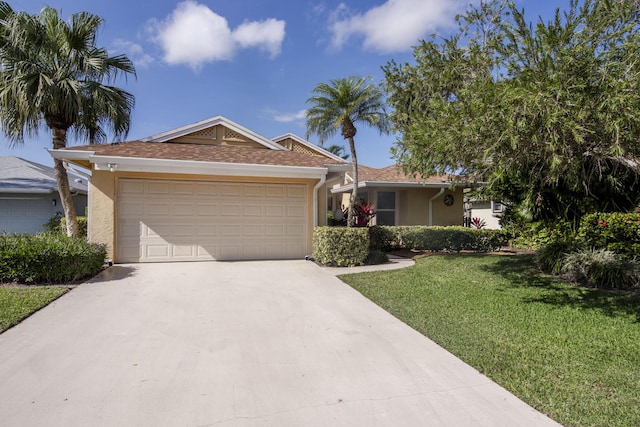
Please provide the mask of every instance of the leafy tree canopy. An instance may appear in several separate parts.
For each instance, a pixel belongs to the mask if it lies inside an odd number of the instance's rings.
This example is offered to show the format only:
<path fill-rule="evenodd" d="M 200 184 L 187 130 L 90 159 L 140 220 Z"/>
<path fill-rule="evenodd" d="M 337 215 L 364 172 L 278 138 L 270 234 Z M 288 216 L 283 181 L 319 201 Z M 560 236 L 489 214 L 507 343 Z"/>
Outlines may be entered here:
<path fill-rule="evenodd" d="M 414 48 L 415 64 L 387 63 L 384 67 L 392 121 L 401 135 L 394 148 L 394 155 L 407 171 L 421 174 L 448 173 L 457 175 L 459 180 L 482 182 L 487 194 L 524 207 L 537 219 L 576 219 L 588 211 L 630 210 L 640 202 L 640 141 L 640 5 L 633 0 L 572 0 L 567 11 L 556 10 L 553 19 L 529 24 L 523 10 L 516 9 L 512 1 L 492 0 L 471 8 L 460 17 L 458 31 L 448 38 L 431 37 Z"/>

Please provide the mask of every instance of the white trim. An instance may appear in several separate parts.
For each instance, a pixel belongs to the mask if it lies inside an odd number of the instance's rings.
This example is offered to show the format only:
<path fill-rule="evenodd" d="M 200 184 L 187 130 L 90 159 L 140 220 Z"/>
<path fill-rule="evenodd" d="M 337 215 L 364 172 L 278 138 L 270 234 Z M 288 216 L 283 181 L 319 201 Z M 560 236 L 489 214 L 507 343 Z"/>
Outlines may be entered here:
<path fill-rule="evenodd" d="M 374 181 L 360 181 L 358 187 L 358 188 L 375 187 L 386 187 L 409 188 L 449 188 L 452 184 L 451 182 L 433 183 L 411 182 Z M 330 190 L 333 193 L 342 193 L 352 191 L 353 187 L 353 184 L 347 184 Z"/>
<path fill-rule="evenodd" d="M 94 169 L 100 171 L 114 171 L 149 172 L 191 174 L 223 175 L 236 176 L 269 177 L 310 178 L 317 179 L 327 174 L 328 169 L 324 167 L 308 167 L 235 163 L 193 161 L 123 157 L 113 156 L 93 156 L 89 159 L 94 165 Z"/>
<path fill-rule="evenodd" d="M 335 160 L 346 163 L 350 165 L 350 162 L 348 162 L 344 159 L 330 152 L 325 149 L 306 140 L 292 133 L 286 133 L 288 134 L 281 135 L 277 137 L 272 138 L 272 141 L 276 142 L 284 140 L 288 138 L 292 139 L 297 142 L 315 151 L 320 154 Z"/>
<path fill-rule="evenodd" d="M 268 148 L 281 151 L 287 149 L 261 135 L 254 132 L 222 116 L 219 115 L 214 117 L 174 129 L 165 132 L 141 139 L 144 142 L 165 142 L 205 129 L 213 127 L 218 125 L 222 125 L 242 135 L 255 141 Z"/>

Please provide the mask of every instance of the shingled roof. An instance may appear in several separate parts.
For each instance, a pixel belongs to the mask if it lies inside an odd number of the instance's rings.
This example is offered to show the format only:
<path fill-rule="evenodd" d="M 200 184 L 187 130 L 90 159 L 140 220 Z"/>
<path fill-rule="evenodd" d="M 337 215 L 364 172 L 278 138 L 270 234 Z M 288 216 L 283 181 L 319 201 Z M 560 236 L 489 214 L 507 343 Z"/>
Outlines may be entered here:
<path fill-rule="evenodd" d="M 50 193 L 58 191 L 54 168 L 13 156 L 0 156 L 0 193 Z M 87 193 L 87 181 L 73 174 L 69 174 L 69 184 L 72 191 L 76 192 Z"/>
<path fill-rule="evenodd" d="M 450 181 L 449 177 L 441 175 L 436 175 L 428 177 L 426 179 L 419 175 L 412 176 L 404 173 L 399 165 L 392 165 L 382 168 L 373 168 L 359 164 L 358 173 L 359 182 L 386 182 L 409 183 L 428 183 L 432 184 L 449 183 Z"/>
<path fill-rule="evenodd" d="M 325 158 L 287 150 L 274 150 L 266 148 L 244 147 L 219 145 L 177 143 L 173 142 L 168 143 L 141 141 L 126 142 L 102 145 L 93 145 L 70 147 L 64 149 L 70 151 L 91 151 L 97 156 L 122 157 L 146 159 L 177 160 L 222 163 L 251 164 L 285 166 L 314 167 L 322 167 L 328 164 L 344 164 L 348 163 Z"/>

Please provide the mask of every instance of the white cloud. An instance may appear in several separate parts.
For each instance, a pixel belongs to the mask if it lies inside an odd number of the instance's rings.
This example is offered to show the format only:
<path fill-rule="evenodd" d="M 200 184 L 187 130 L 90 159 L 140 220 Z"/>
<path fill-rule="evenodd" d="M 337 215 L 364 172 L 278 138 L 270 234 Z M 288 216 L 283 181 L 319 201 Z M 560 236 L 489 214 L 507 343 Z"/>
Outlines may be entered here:
<path fill-rule="evenodd" d="M 170 64 L 186 64 L 195 70 L 199 69 L 205 63 L 232 59 L 238 48 L 258 47 L 269 52 L 272 58 L 279 54 L 285 33 L 285 22 L 271 18 L 261 22 L 247 21 L 242 24 L 233 32 L 230 27 L 227 20 L 214 12 L 208 7 L 193 0 L 187 0 L 178 4 L 172 13 L 162 21 L 152 21 L 151 26 L 154 40 L 159 43 L 164 52 L 164 60 Z"/>
<path fill-rule="evenodd" d="M 233 38 L 242 48 L 253 47 L 258 47 L 269 52 L 272 59 L 280 53 L 285 34 L 285 22 L 280 20 L 270 18 L 260 22 L 245 22 L 233 31 Z"/>
<path fill-rule="evenodd" d="M 307 110 L 303 109 L 293 113 L 281 112 L 267 108 L 265 111 L 272 119 L 278 122 L 287 123 L 305 119 L 306 117 Z"/>
<path fill-rule="evenodd" d="M 332 47 L 341 48 L 351 37 L 362 37 L 364 49 L 387 53 L 407 50 L 416 45 L 418 40 L 439 28 L 447 28 L 454 24 L 455 15 L 463 9 L 468 3 L 464 0 L 387 0 L 386 2 L 363 13 L 352 14 L 343 2 L 333 12 L 330 17 L 330 30 L 332 34 Z"/>
<path fill-rule="evenodd" d="M 144 52 L 142 46 L 136 43 L 127 40 L 121 39 L 115 39 L 112 43 L 114 50 L 118 52 L 124 52 L 128 58 L 132 61 L 137 68 L 146 68 L 155 60 L 152 56 Z"/>

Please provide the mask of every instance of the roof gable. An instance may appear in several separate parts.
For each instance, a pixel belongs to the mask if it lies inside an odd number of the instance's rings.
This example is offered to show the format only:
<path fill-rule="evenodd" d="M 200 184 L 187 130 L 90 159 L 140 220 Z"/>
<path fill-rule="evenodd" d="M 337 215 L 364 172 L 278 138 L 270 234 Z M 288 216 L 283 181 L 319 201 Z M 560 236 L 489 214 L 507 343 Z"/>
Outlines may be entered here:
<path fill-rule="evenodd" d="M 328 151 L 323 148 L 303 139 L 296 135 L 291 133 L 288 133 L 271 139 L 273 141 L 289 150 L 317 156 L 322 156 L 338 162 L 346 162 L 346 160 Z"/>
<path fill-rule="evenodd" d="M 277 150 L 284 150 L 285 148 L 274 142 L 228 119 L 222 116 L 216 116 L 211 118 L 174 129 L 142 139 L 145 142 L 176 143 L 208 144 L 213 145 L 236 145 Z"/>

